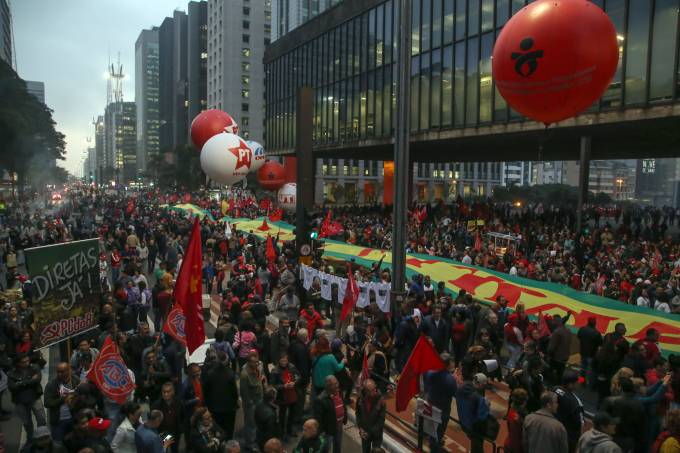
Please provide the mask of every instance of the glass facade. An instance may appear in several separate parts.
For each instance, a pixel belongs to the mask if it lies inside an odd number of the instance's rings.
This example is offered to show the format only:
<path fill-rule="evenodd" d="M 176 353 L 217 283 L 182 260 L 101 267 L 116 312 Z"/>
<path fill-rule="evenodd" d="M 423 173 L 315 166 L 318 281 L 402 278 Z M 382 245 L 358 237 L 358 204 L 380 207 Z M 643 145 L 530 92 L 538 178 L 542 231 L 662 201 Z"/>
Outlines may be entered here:
<path fill-rule="evenodd" d="M 308 85 L 315 89 L 313 135 L 316 146 L 332 146 L 347 142 L 391 137 L 396 106 L 398 0 L 387 0 L 368 9 L 266 63 L 266 116 L 265 121 L 267 148 L 274 151 L 294 149 L 295 140 L 295 97 L 297 88 Z M 413 0 L 412 20 L 410 129 L 414 133 L 428 130 L 451 129 L 521 120 L 498 93 L 491 72 L 491 56 L 495 40 L 510 16 L 526 5 L 527 0 Z M 592 0 L 608 14 L 617 30 L 621 56 L 618 69 L 611 85 L 591 111 L 602 111 L 677 101 L 680 94 L 679 72 L 678 19 L 680 0 Z"/>

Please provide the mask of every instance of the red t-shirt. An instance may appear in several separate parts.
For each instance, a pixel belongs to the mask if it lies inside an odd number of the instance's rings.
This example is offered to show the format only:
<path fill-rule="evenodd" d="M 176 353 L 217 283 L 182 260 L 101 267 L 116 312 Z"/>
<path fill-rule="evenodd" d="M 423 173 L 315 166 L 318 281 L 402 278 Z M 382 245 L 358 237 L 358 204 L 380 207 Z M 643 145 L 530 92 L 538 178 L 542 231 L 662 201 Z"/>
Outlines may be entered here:
<path fill-rule="evenodd" d="M 344 422 L 345 412 L 344 403 L 341 396 L 339 392 L 331 396 L 334 402 L 336 415 L 336 419 L 337 423 L 341 424 Z"/>

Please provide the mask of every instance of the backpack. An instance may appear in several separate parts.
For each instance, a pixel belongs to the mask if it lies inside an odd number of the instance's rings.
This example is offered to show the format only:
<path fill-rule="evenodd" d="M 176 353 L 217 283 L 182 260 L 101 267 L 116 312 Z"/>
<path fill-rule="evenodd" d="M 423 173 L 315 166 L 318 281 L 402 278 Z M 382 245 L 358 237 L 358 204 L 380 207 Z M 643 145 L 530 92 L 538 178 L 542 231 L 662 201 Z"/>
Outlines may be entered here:
<path fill-rule="evenodd" d="M 661 432 L 652 445 L 650 449 L 650 453 L 659 453 L 664 443 L 668 438 L 673 437 L 680 443 L 680 439 L 676 436 L 672 436 L 668 431 Z"/>

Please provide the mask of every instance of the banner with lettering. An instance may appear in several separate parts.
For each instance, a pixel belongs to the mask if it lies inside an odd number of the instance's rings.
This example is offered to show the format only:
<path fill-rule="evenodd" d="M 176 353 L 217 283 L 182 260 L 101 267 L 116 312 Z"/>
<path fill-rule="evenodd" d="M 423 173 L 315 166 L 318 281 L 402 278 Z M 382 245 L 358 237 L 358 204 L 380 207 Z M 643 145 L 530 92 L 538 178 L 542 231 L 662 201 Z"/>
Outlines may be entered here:
<path fill-rule="evenodd" d="M 665 355 L 672 353 L 680 353 L 680 316 L 661 312 L 578 291 L 564 285 L 521 278 L 475 266 L 463 264 L 449 259 L 417 254 L 406 254 L 407 277 L 416 274 L 429 275 L 434 284 L 443 281 L 448 291 L 455 295 L 462 289 L 484 302 L 493 303 L 500 294 L 507 299 L 509 308 L 513 308 L 520 302 L 524 304 L 528 313 L 535 316 L 540 313 L 565 315 L 568 310 L 574 312 L 567 323 L 574 331 L 585 325 L 589 317 L 596 317 L 599 332 L 612 332 L 616 323 L 621 322 L 626 325 L 628 341 L 634 341 L 644 338 L 647 328 L 657 328 L 660 333 L 660 346 Z M 383 267 L 391 264 L 391 252 L 357 246 L 325 239 L 324 256 L 347 261 L 353 260 L 358 264 L 369 267 L 384 256 Z M 238 222 L 238 231 L 247 232 L 265 238 L 266 234 L 257 230 L 263 220 L 231 219 L 230 222 Z M 270 235 L 280 231 L 279 241 L 294 240 L 293 226 L 284 222 L 276 222 L 271 225 Z"/>
<path fill-rule="evenodd" d="M 33 287 L 33 307 L 35 322 L 34 344 L 36 348 L 43 348 L 87 331 L 96 327 L 102 293 L 99 272 L 99 247 L 98 238 L 26 249 L 25 254 L 28 273 Z"/>

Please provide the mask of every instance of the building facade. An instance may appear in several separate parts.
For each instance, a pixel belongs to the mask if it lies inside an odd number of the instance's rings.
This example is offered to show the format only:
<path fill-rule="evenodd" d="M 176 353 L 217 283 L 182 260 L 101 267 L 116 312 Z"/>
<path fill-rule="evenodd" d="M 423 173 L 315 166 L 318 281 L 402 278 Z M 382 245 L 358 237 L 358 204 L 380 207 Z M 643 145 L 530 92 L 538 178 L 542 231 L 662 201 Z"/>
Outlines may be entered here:
<path fill-rule="evenodd" d="M 107 168 L 106 153 L 106 148 L 105 144 L 106 140 L 105 133 L 105 116 L 100 115 L 93 122 L 95 133 L 95 182 L 99 185 L 105 184 L 107 182 L 105 170 Z"/>
<path fill-rule="evenodd" d="M 271 22 L 271 0 L 252 1 L 248 0 L 229 1 L 225 0 L 208 0 L 208 54 L 207 58 L 208 70 L 208 107 L 227 111 L 240 126 L 240 134 L 244 137 L 260 142 L 264 142 L 264 103 L 265 97 L 264 82 L 265 78 L 263 62 L 265 47 L 270 42 Z"/>
<path fill-rule="evenodd" d="M 639 202 L 661 206 L 672 206 L 676 208 L 680 208 L 680 159 L 641 159 L 636 162 L 636 170 L 637 184 L 635 192 L 636 198 Z"/>
<path fill-rule="evenodd" d="M 200 112 L 207 109 L 207 61 L 208 57 L 207 50 L 207 2 L 204 1 L 198 2 L 193 1 L 188 3 L 188 23 L 187 27 L 188 31 L 187 56 L 188 65 L 187 72 L 187 79 L 188 87 L 187 91 L 188 109 L 188 121 L 189 125 Z"/>
<path fill-rule="evenodd" d="M 9 66 L 14 67 L 13 58 L 13 44 L 12 23 L 12 19 L 10 7 L 8 0 L 0 0 L 0 59 L 6 62 Z"/>
<path fill-rule="evenodd" d="M 42 103 L 45 104 L 45 87 L 44 82 L 36 81 L 25 81 L 28 93 L 32 95 Z"/>
<path fill-rule="evenodd" d="M 289 32 L 328 9 L 342 1 L 343 0 L 273 0 L 272 5 L 272 30 L 271 41 L 275 41 Z"/>
<path fill-rule="evenodd" d="M 161 153 L 172 153 L 177 147 L 189 144 L 190 126 L 192 119 L 207 107 L 207 5 L 205 1 L 192 1 L 188 3 L 187 13 L 176 9 L 171 17 L 166 17 L 159 28 L 158 35 L 159 59 L 159 147 Z"/>
<path fill-rule="evenodd" d="M 136 128 L 137 136 L 137 164 L 138 178 L 146 173 L 148 165 L 158 155 L 160 147 L 159 134 L 159 30 L 156 26 L 149 30 L 142 30 L 135 44 L 135 90 L 136 116 L 137 124 Z"/>
<path fill-rule="evenodd" d="M 113 181 L 118 185 L 137 181 L 137 137 L 136 128 L 137 124 L 136 115 L 137 111 L 135 102 L 113 102 L 107 106 L 105 114 L 104 129 L 105 168 L 104 173 L 107 180 Z"/>
<path fill-rule="evenodd" d="M 561 183 L 563 176 L 562 162 L 579 158 L 579 134 L 592 136 L 592 159 L 639 157 L 641 153 L 655 153 L 659 156 L 675 154 L 672 133 L 666 130 L 680 118 L 680 85 L 678 81 L 678 0 L 593 0 L 608 14 L 617 30 L 621 57 L 613 82 L 599 101 L 580 117 L 552 126 L 548 135 L 541 124 L 524 119 L 508 106 L 495 87 L 491 72 L 491 54 L 495 40 L 507 20 L 528 2 L 521 0 L 413 0 L 411 33 L 410 122 L 412 159 L 422 162 L 470 161 L 484 159 L 501 162 L 511 155 L 515 163 L 505 166 L 501 182 Z M 296 90 L 304 85 L 315 89 L 313 136 L 315 152 L 338 158 L 369 152 L 377 161 L 390 157 L 396 108 L 398 0 L 348 0 L 278 39 L 266 52 L 267 92 L 266 135 L 269 154 L 293 155 L 295 146 Z M 534 166 L 535 160 L 551 162 Z"/>

